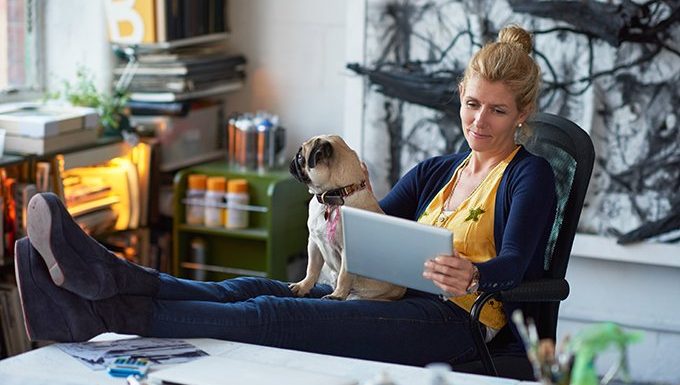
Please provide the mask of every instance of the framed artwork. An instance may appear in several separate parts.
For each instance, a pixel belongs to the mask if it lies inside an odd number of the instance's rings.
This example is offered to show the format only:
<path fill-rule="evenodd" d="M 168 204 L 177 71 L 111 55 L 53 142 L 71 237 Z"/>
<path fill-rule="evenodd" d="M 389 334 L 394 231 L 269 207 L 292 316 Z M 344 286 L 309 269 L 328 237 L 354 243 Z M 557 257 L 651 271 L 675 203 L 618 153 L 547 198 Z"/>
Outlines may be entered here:
<path fill-rule="evenodd" d="M 363 143 L 372 150 L 365 155 L 377 196 L 383 196 L 399 177 L 419 161 L 435 155 L 457 151 L 463 140 L 460 126 L 457 84 L 470 57 L 486 42 L 495 40 L 499 30 L 507 24 L 519 24 L 534 35 L 534 57 L 542 68 L 542 89 L 538 109 L 564 116 L 575 122 L 590 134 L 596 148 L 596 163 L 579 227 L 580 232 L 618 237 L 631 232 L 639 238 L 678 242 L 680 235 L 680 122 L 677 110 L 680 100 L 680 4 L 664 1 L 611 1 L 459 0 L 368 0 L 366 4 L 365 63 L 348 66 L 368 79 L 364 99 Z"/>

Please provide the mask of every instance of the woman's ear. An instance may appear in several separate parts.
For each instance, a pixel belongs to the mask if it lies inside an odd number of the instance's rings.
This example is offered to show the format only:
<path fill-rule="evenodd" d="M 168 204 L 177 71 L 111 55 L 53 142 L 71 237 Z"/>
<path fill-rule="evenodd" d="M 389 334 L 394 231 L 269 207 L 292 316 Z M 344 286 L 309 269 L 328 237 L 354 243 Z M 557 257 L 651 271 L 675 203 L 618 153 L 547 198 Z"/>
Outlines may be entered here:
<path fill-rule="evenodd" d="M 521 112 L 520 113 L 517 119 L 519 124 L 524 124 L 526 121 L 531 112 L 531 108 L 527 108 Z"/>
<path fill-rule="evenodd" d="M 464 86 L 462 80 L 459 84 L 458 82 L 458 87 L 459 99 L 461 102 L 462 103 L 464 91 Z"/>

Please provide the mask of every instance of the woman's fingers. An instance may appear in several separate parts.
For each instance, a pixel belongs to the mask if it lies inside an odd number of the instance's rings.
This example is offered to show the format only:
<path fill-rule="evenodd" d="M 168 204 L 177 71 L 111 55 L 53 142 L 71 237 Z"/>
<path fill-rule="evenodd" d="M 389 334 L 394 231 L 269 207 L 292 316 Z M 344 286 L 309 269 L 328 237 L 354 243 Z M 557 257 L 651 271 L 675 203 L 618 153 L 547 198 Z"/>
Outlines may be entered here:
<path fill-rule="evenodd" d="M 466 291 L 472 276 L 472 266 L 471 262 L 456 256 L 438 256 L 432 260 L 426 261 L 424 268 L 423 277 L 432 280 L 434 284 L 443 290 L 455 296 L 466 294 Z"/>
<path fill-rule="evenodd" d="M 461 283 L 461 280 L 453 279 L 450 277 L 442 275 L 438 273 L 429 273 L 430 278 L 436 286 L 453 296 L 465 295 L 467 286 Z M 425 278 L 428 276 L 424 274 Z"/>
<path fill-rule="evenodd" d="M 451 279 L 458 280 L 465 279 L 467 275 L 465 271 L 461 268 L 457 266 L 445 265 L 435 261 L 433 262 L 426 263 L 425 267 L 426 271 L 430 271 L 431 272 Z"/>

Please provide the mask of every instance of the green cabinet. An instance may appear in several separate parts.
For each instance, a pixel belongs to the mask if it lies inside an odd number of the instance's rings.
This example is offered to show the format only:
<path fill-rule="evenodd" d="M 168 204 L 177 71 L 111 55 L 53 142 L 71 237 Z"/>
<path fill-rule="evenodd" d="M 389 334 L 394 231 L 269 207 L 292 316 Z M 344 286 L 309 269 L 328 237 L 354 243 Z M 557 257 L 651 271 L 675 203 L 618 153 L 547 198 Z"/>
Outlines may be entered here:
<path fill-rule="evenodd" d="M 290 258 L 297 256 L 306 250 L 308 234 L 306 223 L 310 196 L 305 185 L 293 179 L 287 171 L 270 171 L 264 172 L 242 171 L 224 162 L 216 162 L 199 165 L 182 170 L 175 176 L 174 185 L 173 250 L 173 273 L 182 277 L 196 277 L 196 271 L 204 271 L 206 280 L 220 280 L 241 275 L 260 276 L 283 280 L 287 280 L 287 265 Z M 208 227 L 201 225 L 188 225 L 185 220 L 185 201 L 188 176 L 195 173 L 211 176 L 223 176 L 228 179 L 245 178 L 249 184 L 250 205 L 255 206 L 253 211 L 249 211 L 249 227 L 245 229 L 229 229 L 222 227 Z M 201 242 L 203 258 L 198 262 L 192 252 L 192 243 Z"/>

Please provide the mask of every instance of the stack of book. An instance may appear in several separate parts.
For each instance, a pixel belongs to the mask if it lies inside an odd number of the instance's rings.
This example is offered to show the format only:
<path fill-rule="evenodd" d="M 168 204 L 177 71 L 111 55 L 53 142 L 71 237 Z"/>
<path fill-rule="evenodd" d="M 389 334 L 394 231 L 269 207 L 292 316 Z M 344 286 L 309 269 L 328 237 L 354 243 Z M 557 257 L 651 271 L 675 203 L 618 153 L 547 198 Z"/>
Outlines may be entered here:
<path fill-rule="evenodd" d="M 74 107 L 39 105 L 26 105 L 8 109 L 0 112 L 0 129 L 5 131 L 4 149 L 7 153 L 44 155 L 50 153 L 55 153 L 79 147 L 83 147 L 93 143 L 97 140 L 98 136 L 99 117 L 95 109 L 83 107 Z"/>
<path fill-rule="evenodd" d="M 130 106 L 133 115 L 139 115 L 139 111 L 159 106 L 149 105 L 145 103 L 170 103 L 187 101 L 193 99 L 220 95 L 241 88 L 245 77 L 245 66 L 246 60 L 243 55 L 233 54 L 228 52 L 223 42 L 217 42 L 163 49 L 149 50 L 140 50 L 137 57 L 137 65 L 128 89 L 130 93 Z M 114 81 L 118 82 L 125 72 L 126 64 L 121 62 L 113 71 Z M 182 103 L 177 103 L 174 108 L 182 111 Z"/>
<path fill-rule="evenodd" d="M 105 232 L 113 229 L 118 218 L 117 212 L 112 207 L 117 204 L 121 201 L 119 196 L 113 193 L 112 188 L 108 183 L 105 176 L 94 176 L 82 175 L 78 174 L 63 177 L 64 198 L 69 212 L 84 231 L 92 235 Z"/>
<path fill-rule="evenodd" d="M 133 1 L 105 0 L 107 11 L 109 36 L 112 43 L 129 44 L 156 44 L 174 41 L 201 38 L 208 35 L 227 34 L 229 30 L 227 0 L 139 0 Z"/>
<path fill-rule="evenodd" d="M 228 14 L 227 0 L 155 0 L 156 34 L 156 41 L 160 42 L 191 38 L 206 35 L 224 33 L 228 32 Z"/>
<path fill-rule="evenodd" d="M 9 284 L 0 284 L 0 357 L 4 357 L 13 356 L 22 353 L 31 349 L 31 342 L 29 341 L 25 331 L 23 315 L 21 307 L 19 292 L 16 286 Z"/>

